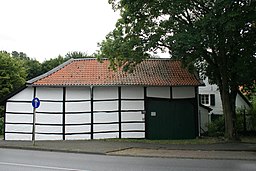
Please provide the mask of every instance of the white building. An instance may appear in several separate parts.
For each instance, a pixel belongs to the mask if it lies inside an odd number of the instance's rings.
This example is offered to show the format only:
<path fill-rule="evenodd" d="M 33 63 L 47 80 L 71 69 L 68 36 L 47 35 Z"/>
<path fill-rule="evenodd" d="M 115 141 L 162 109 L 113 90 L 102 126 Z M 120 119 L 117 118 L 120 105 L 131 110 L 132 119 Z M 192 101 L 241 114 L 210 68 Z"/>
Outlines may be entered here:
<path fill-rule="evenodd" d="M 116 72 L 108 69 L 109 63 L 108 59 L 100 63 L 95 59 L 72 59 L 50 71 L 42 75 L 27 82 L 23 89 L 11 94 L 4 100 L 5 104 L 5 131 L 4 136 L 5 140 L 31 140 L 33 132 L 33 122 L 35 122 L 35 140 L 61 140 L 84 139 L 115 138 L 134 138 L 167 139 L 194 138 L 198 135 L 198 86 L 202 84 L 195 76 L 182 67 L 180 61 L 166 60 L 161 59 L 155 60 L 148 60 L 144 61 L 136 67 L 133 73 L 125 73 L 120 70 Z M 36 109 L 35 116 L 35 120 L 33 120 L 34 111 L 30 101 L 36 97 L 40 99 L 40 107 Z"/>
<path fill-rule="evenodd" d="M 200 86 L 199 88 L 200 102 L 201 104 L 211 108 L 213 110 L 208 114 L 211 115 L 222 115 L 223 113 L 222 104 L 219 89 L 218 91 L 218 86 L 215 84 L 209 84 L 209 81 L 207 77 L 204 81 L 205 85 L 206 86 Z M 236 100 L 236 108 L 250 109 L 250 104 L 248 100 L 239 92 L 237 95 Z M 209 123 L 211 118 L 212 117 L 209 117 Z"/>

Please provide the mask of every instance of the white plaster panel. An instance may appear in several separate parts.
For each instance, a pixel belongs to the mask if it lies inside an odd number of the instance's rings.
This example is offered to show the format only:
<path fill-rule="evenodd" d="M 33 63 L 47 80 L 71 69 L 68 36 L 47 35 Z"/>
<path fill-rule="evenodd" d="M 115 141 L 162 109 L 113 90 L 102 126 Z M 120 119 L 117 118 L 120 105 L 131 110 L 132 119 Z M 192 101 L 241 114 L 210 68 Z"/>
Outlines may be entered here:
<path fill-rule="evenodd" d="M 127 121 L 145 121 L 143 120 L 144 118 L 144 114 L 143 114 L 140 112 L 122 112 L 121 117 L 122 122 Z"/>
<path fill-rule="evenodd" d="M 67 87 L 66 90 L 66 100 L 90 100 L 90 87 Z"/>
<path fill-rule="evenodd" d="M 5 129 L 5 131 L 10 132 L 26 132 L 31 133 L 32 131 L 32 125 L 26 125 L 14 124 L 16 125 L 12 124 L 6 124 Z"/>
<path fill-rule="evenodd" d="M 163 98 L 170 98 L 170 87 L 147 87 L 147 97 Z"/>
<path fill-rule="evenodd" d="M 37 97 L 41 100 L 63 100 L 63 88 L 50 88 L 42 87 L 38 87 L 36 90 L 36 97 Z"/>
<path fill-rule="evenodd" d="M 62 102 L 41 102 L 39 108 L 37 108 L 37 112 L 62 112 L 63 108 L 63 106 Z"/>
<path fill-rule="evenodd" d="M 62 115 L 60 114 L 38 114 L 37 112 L 36 117 L 36 123 L 51 124 L 62 124 Z"/>
<path fill-rule="evenodd" d="M 65 128 L 65 132 L 68 133 L 83 133 L 87 132 L 90 133 L 91 131 L 91 126 L 89 125 L 77 125 L 75 126 L 66 126 Z"/>
<path fill-rule="evenodd" d="M 119 137 L 119 133 L 117 132 L 115 133 L 100 133 L 94 134 L 94 139 L 99 139 L 114 138 L 118 138 Z"/>
<path fill-rule="evenodd" d="M 117 99 L 118 97 L 118 87 L 94 87 L 93 92 L 94 100 L 110 99 Z"/>
<path fill-rule="evenodd" d="M 68 140 L 87 140 L 91 138 L 90 135 L 91 134 L 79 134 L 75 135 L 65 135 L 65 139 Z"/>
<path fill-rule="evenodd" d="M 111 111 L 118 110 L 118 101 L 102 101 L 98 102 L 94 102 L 93 106 L 93 110 L 96 111 Z"/>
<path fill-rule="evenodd" d="M 28 101 L 26 100 L 31 101 L 32 101 L 33 97 L 33 91 L 34 91 L 32 87 L 28 87 L 26 88 L 20 92 L 9 99 L 10 100 Z"/>
<path fill-rule="evenodd" d="M 250 107 L 244 100 L 239 93 L 238 95 L 237 93 L 236 100 L 236 108 L 249 109 L 250 109 Z"/>
<path fill-rule="evenodd" d="M 121 98 L 124 99 L 144 99 L 144 88 L 142 87 L 136 87 L 130 86 L 132 87 L 121 87 Z"/>
<path fill-rule="evenodd" d="M 122 127 L 121 130 L 124 131 L 137 130 L 141 130 L 145 131 L 145 124 L 143 123 L 122 123 L 121 126 Z"/>
<path fill-rule="evenodd" d="M 199 107 L 200 122 L 200 124 L 201 128 L 205 131 L 208 131 L 208 126 L 207 126 L 209 122 L 209 114 L 208 110 L 202 107 Z"/>
<path fill-rule="evenodd" d="M 144 101 L 121 101 L 121 106 L 122 110 L 144 110 Z"/>
<path fill-rule="evenodd" d="M 6 133 L 5 135 L 5 139 L 8 140 L 22 140 L 31 141 L 32 139 L 32 134 L 20 134 L 10 133 Z"/>
<path fill-rule="evenodd" d="M 116 112 L 112 113 L 94 113 L 94 117 L 93 120 L 94 118 L 94 123 L 101 123 L 114 122 L 118 122 L 118 113 Z"/>
<path fill-rule="evenodd" d="M 91 123 L 91 114 L 89 113 L 83 113 L 79 114 L 66 114 L 65 116 L 65 120 L 66 124 L 74 124 L 87 123 Z"/>
<path fill-rule="evenodd" d="M 62 133 L 62 126 L 54 126 L 40 125 L 36 125 L 35 132 L 40 133 Z"/>
<path fill-rule="evenodd" d="M 94 132 L 109 131 L 118 131 L 119 129 L 119 125 L 117 124 L 94 124 L 93 126 L 93 130 Z"/>
<path fill-rule="evenodd" d="M 33 121 L 33 115 L 28 115 L 18 114 L 12 115 L 14 114 L 7 114 L 6 117 L 6 122 L 10 122 L 23 123 L 32 123 Z"/>
<path fill-rule="evenodd" d="M 89 112 L 91 109 L 90 102 L 66 102 L 65 106 L 66 108 L 66 112 Z"/>
<path fill-rule="evenodd" d="M 14 102 L 7 102 L 6 107 L 6 112 L 18 112 L 29 113 L 33 113 L 33 110 L 32 103 L 28 103 Z"/>
<path fill-rule="evenodd" d="M 38 140 L 63 140 L 63 139 L 62 135 L 56 135 L 52 134 L 54 135 L 46 134 L 35 134 L 35 139 Z"/>
<path fill-rule="evenodd" d="M 143 132 L 122 132 L 122 138 L 145 138 L 145 133 Z"/>
<path fill-rule="evenodd" d="M 173 99 L 177 99 L 190 98 L 195 98 L 195 88 L 193 87 L 172 87 L 172 93 Z"/>

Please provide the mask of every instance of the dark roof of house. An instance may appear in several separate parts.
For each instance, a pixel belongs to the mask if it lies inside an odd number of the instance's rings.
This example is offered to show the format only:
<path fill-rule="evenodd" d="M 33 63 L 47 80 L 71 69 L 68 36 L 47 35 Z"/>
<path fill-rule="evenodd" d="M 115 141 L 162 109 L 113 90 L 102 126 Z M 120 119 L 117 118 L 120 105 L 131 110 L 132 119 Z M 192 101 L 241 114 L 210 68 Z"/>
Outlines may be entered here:
<path fill-rule="evenodd" d="M 145 60 L 136 66 L 132 73 L 125 72 L 120 68 L 116 71 L 109 69 L 109 62 L 106 58 L 102 62 L 98 62 L 96 59 L 87 58 L 83 59 L 72 59 L 59 66 L 48 72 L 27 82 L 28 84 L 32 84 L 34 86 L 129 86 L 133 85 L 144 86 L 198 86 L 202 84 L 198 78 L 193 74 L 190 73 L 187 69 L 183 68 L 181 62 L 176 60 L 164 59 L 155 59 Z"/>
<path fill-rule="evenodd" d="M 200 103 L 199 102 L 199 106 L 207 110 L 209 111 L 207 112 L 211 112 L 213 109 Z"/>

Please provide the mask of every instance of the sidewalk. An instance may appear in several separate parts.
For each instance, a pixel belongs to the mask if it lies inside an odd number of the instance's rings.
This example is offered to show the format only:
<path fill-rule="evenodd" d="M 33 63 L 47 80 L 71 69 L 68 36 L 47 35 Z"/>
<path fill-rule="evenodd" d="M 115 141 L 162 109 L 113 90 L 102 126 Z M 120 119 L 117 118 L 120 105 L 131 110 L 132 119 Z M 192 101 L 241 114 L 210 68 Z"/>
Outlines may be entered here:
<path fill-rule="evenodd" d="M 190 144 L 158 144 L 144 143 L 122 142 L 98 140 L 92 140 L 70 141 L 37 141 L 34 147 L 31 141 L 8 141 L 0 140 L 0 148 L 5 148 L 26 149 L 33 150 L 54 151 L 63 152 L 84 153 L 91 154 L 114 155 L 134 156 L 153 157 L 180 158 L 188 158 L 211 159 L 233 159 L 252 160 L 256 160 L 256 144 L 244 143 L 230 143 L 208 144 L 198 144 L 194 145 Z"/>

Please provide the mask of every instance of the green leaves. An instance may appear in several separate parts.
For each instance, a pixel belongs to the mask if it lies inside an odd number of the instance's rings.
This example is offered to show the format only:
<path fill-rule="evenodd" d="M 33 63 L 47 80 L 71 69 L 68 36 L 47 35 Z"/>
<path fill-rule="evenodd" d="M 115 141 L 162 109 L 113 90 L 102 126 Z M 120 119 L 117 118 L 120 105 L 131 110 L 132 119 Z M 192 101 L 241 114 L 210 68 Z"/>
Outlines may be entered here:
<path fill-rule="evenodd" d="M 0 52 L 0 99 L 2 98 L 9 93 L 14 90 L 25 84 L 26 75 L 26 71 L 21 60 L 17 60 L 13 58 L 6 52 Z"/>
<path fill-rule="evenodd" d="M 110 59 L 112 68 L 125 65 L 128 68 L 135 65 L 142 60 L 151 56 L 151 52 L 156 52 L 158 49 L 163 50 L 168 50 L 173 58 L 181 59 L 186 67 L 191 68 L 195 68 L 202 74 L 209 77 L 212 81 L 218 85 L 223 96 L 227 97 L 223 103 L 224 111 L 228 119 L 228 125 L 232 125 L 231 110 L 235 109 L 235 104 L 230 103 L 235 100 L 232 99 L 237 91 L 239 85 L 249 85 L 255 80 L 256 64 L 256 1 L 246 0 L 180 0 L 118 0 L 109 0 L 115 10 L 120 10 L 121 16 L 116 25 L 116 27 L 99 46 L 98 58 L 106 57 Z M 233 136 L 233 126 L 227 128 L 230 136 Z"/>

